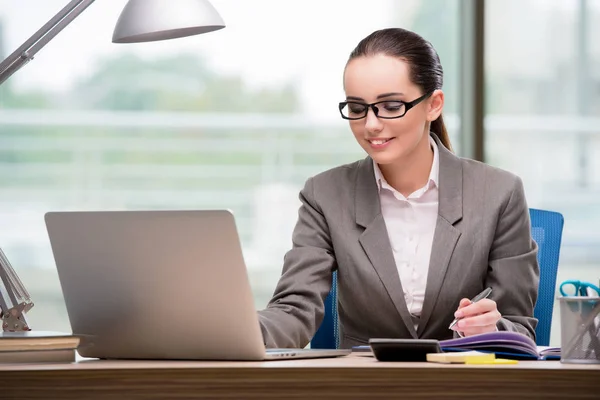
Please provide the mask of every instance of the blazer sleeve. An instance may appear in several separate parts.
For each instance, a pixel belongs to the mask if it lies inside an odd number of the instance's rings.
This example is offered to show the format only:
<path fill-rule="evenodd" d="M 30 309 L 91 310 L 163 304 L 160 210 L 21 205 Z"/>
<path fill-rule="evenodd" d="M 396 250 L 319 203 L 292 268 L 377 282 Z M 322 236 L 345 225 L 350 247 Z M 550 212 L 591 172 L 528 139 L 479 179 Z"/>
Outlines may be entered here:
<path fill-rule="evenodd" d="M 502 317 L 496 326 L 500 330 L 517 331 L 525 334 L 535 340 L 535 329 L 537 325 L 537 321 L 533 316 L 534 307 L 537 301 L 539 278 L 539 268 L 537 260 L 538 247 L 531 235 L 530 216 L 521 179 L 516 177 L 512 191 L 504 209 L 500 214 L 489 258 L 489 269 L 486 282 L 493 290 L 491 298 L 495 300 Z"/>
<path fill-rule="evenodd" d="M 265 346 L 271 348 L 303 348 L 308 344 L 323 319 L 324 313 L 324 301 L 331 287 L 332 281 L 332 274 L 336 266 L 329 229 L 326 220 L 315 199 L 313 178 L 309 178 L 299 196 L 301 203 L 298 213 L 298 219 L 292 235 L 292 248 L 285 255 L 282 273 L 272 298 L 265 309 L 258 312 L 260 324 Z"/>

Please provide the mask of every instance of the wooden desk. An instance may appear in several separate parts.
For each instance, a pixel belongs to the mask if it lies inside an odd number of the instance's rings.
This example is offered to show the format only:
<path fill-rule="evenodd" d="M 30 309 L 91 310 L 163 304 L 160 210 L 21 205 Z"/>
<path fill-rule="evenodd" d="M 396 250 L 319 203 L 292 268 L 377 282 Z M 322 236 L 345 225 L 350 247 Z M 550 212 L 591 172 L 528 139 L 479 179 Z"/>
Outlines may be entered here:
<path fill-rule="evenodd" d="M 73 364 L 23 365 L 0 365 L 0 399 L 159 399 L 223 398 L 236 399 L 302 399 L 333 398 L 356 399 L 396 398 L 421 399 L 425 398 L 464 399 L 522 398 L 559 399 L 600 399 L 600 365 L 562 364 L 558 361 L 538 362 L 534 361 L 520 362 L 516 365 L 488 365 L 484 366 L 444 365 L 428 363 L 383 363 L 365 356 L 349 356 L 344 358 L 332 359 L 259 362 L 112 361 L 98 360 L 81 361 Z"/>

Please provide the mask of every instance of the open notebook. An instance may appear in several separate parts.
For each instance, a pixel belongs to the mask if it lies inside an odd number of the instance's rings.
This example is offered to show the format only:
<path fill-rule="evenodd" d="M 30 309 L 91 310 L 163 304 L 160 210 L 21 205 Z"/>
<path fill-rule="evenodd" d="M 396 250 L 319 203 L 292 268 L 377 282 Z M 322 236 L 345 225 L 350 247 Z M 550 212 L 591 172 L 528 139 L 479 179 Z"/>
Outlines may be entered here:
<path fill-rule="evenodd" d="M 471 351 L 475 351 L 495 353 L 498 357 L 510 359 L 525 360 L 543 360 L 560 359 L 560 347 L 537 346 L 535 342 L 529 337 L 517 332 L 503 331 L 485 333 L 468 337 L 444 340 L 438 341 L 443 352 Z M 372 355 L 370 346 L 358 346 L 352 349 L 359 355 Z"/>
<path fill-rule="evenodd" d="M 525 335 L 517 332 L 502 331 L 487 333 L 467 337 L 439 341 L 443 352 L 476 350 L 484 352 L 492 352 L 499 356 L 506 358 L 525 359 L 560 359 L 560 347 L 537 346 L 532 339 Z"/>

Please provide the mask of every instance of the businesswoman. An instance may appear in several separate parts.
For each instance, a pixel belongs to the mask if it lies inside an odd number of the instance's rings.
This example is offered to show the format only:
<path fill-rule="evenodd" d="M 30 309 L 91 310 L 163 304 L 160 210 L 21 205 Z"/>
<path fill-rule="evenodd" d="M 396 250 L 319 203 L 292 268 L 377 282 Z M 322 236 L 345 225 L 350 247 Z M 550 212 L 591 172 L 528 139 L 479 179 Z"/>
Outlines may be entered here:
<path fill-rule="evenodd" d="M 329 170 L 308 179 L 300 195 L 301 205 L 293 236 L 293 246 L 285 256 L 282 274 L 272 299 L 264 310 L 258 312 L 266 347 L 305 347 L 323 320 L 325 299 L 331 287 L 333 271 L 338 270 L 338 305 L 341 347 L 366 344 L 371 337 L 448 339 L 458 334 L 466 336 L 498 330 L 517 331 L 534 338 L 537 321 L 532 317 L 537 295 L 539 270 L 536 259 L 537 247 L 531 237 L 529 215 L 522 182 L 516 175 L 472 160 L 460 158 L 453 154 L 442 116 L 444 102 L 442 65 L 432 45 L 415 33 L 401 29 L 385 29 L 374 32 L 362 40 L 350 55 L 343 76 L 346 99 L 339 104 L 341 116 L 348 121 L 356 140 L 368 155 L 365 159 Z M 468 300 L 489 287 L 493 289 L 489 298 L 473 303 Z M 456 316 L 461 320 L 450 330 L 449 326 Z"/>

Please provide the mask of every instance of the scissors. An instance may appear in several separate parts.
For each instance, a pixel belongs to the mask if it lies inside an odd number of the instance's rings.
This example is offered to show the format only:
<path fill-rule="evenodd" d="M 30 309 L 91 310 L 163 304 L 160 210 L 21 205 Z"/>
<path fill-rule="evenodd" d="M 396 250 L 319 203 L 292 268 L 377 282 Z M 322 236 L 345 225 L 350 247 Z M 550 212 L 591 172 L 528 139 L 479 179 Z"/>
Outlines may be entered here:
<path fill-rule="evenodd" d="M 569 306 L 572 311 L 580 315 L 580 326 L 584 327 L 588 326 L 587 333 L 589 334 L 590 346 L 587 350 L 585 358 L 589 358 L 592 348 L 595 353 L 597 358 L 600 358 L 600 327 L 596 327 L 595 320 L 600 313 L 600 302 L 593 300 L 588 301 L 576 302 L 569 302 Z M 600 288 L 591 283 L 577 280 L 568 280 L 561 283 L 559 289 L 562 296 L 569 297 L 573 297 L 577 296 L 586 297 L 600 297 Z M 579 334 L 575 336 L 567 346 L 567 353 L 569 353 L 583 337 L 586 333 L 586 330 L 582 329 Z"/>
<path fill-rule="evenodd" d="M 590 296 L 594 296 L 593 291 L 596 292 L 595 296 L 600 296 L 600 287 L 596 286 L 591 283 L 578 280 L 569 280 L 562 282 L 559 289 L 562 296 L 582 296 L 586 297 Z"/>

